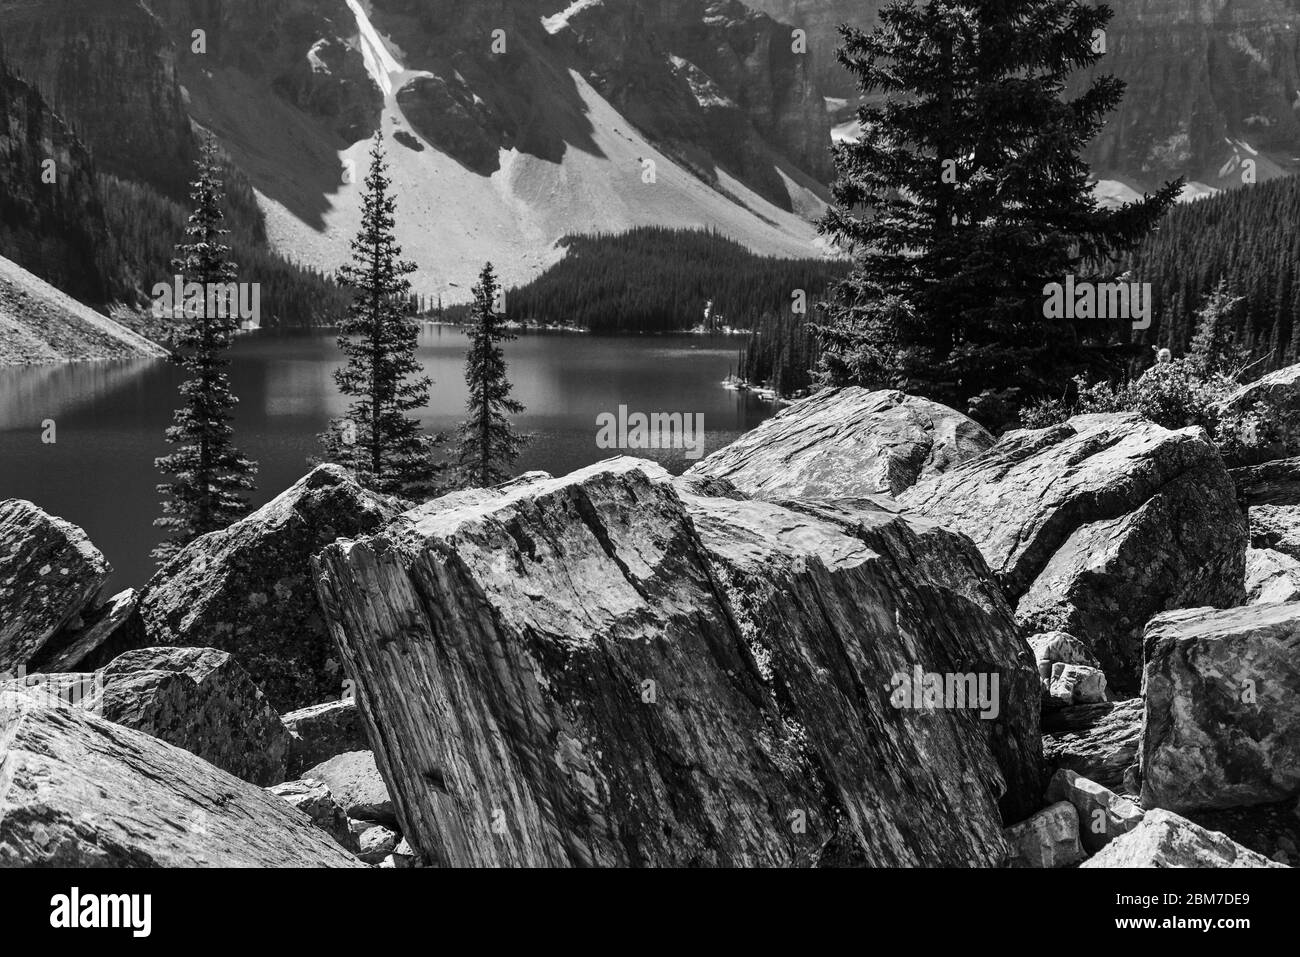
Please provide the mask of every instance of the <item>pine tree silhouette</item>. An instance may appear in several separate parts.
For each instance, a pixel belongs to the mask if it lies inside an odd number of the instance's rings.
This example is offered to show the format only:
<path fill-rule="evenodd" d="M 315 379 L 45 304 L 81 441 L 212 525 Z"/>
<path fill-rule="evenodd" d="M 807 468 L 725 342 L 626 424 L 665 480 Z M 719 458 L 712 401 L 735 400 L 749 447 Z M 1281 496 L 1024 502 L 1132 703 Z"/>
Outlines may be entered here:
<path fill-rule="evenodd" d="M 500 343 L 516 338 L 506 330 L 504 313 L 498 309 L 499 285 L 491 263 L 486 263 L 473 290 L 474 298 L 465 376 L 469 391 L 467 406 L 469 418 L 459 426 L 459 478 L 463 484 L 487 487 L 510 479 L 512 466 L 526 442 L 513 428 L 506 415 L 523 413 L 525 406 L 511 397 L 512 387 L 507 376 L 507 366 Z"/>
<path fill-rule="evenodd" d="M 162 517 L 154 525 L 168 530 L 168 538 L 153 551 L 160 564 L 200 536 L 225 527 L 248 512 L 248 502 L 243 493 L 253 489 L 257 466 L 234 447 L 231 409 L 237 404 L 228 376 L 229 352 L 239 323 L 234 304 L 222 296 L 209 294 L 194 309 L 187 306 L 184 320 L 175 337 L 176 359 L 191 376 L 179 389 L 186 404 L 174 413 L 174 424 L 166 433 L 167 442 L 181 447 L 156 461 L 156 468 L 175 479 L 157 487 L 164 497 Z M 198 174 L 191 196 L 196 204 L 185 231 L 190 241 L 179 245 L 172 266 L 187 283 L 198 283 L 207 291 L 234 281 L 238 268 L 229 258 L 229 249 L 224 243 L 223 185 L 215 140 L 209 135 L 197 161 Z"/>
<path fill-rule="evenodd" d="M 362 225 L 351 246 L 353 261 L 340 269 L 338 282 L 355 293 L 337 340 L 347 362 L 334 373 L 340 391 L 352 399 L 345 416 L 333 421 L 329 431 L 322 435 L 323 460 L 351 468 L 361 484 L 375 491 L 410 498 L 424 498 L 439 491 L 443 468 L 436 455 L 440 438 L 427 433 L 410 413 L 428 405 L 432 380 L 424 374 L 417 356 L 419 326 L 409 315 L 410 281 L 406 278 L 417 266 L 401 259 L 401 249 L 394 237 L 396 201 L 391 189 L 380 136 L 376 134 L 363 196 Z"/>

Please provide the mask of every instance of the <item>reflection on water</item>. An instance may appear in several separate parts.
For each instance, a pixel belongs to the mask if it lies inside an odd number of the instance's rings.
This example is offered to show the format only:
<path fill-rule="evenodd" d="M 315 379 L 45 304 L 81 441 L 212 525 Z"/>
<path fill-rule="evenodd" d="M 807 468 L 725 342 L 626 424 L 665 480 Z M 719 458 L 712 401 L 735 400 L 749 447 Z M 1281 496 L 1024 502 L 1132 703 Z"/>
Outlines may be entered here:
<path fill-rule="evenodd" d="M 151 523 L 158 513 L 154 459 L 169 451 L 162 434 L 170 421 L 183 371 L 164 361 L 149 360 L 0 369 L 0 498 L 25 498 L 83 527 L 116 567 L 115 585 L 139 587 L 153 570 L 147 555 L 159 537 Z M 556 333 L 526 335 L 505 345 L 517 397 L 528 407 L 518 426 L 533 437 L 517 468 L 562 474 L 613 454 L 596 447 L 596 415 L 626 405 L 630 411 L 703 413 L 708 452 L 713 452 L 774 411 L 750 394 L 725 391 L 718 385 L 734 368 L 740 339 L 690 336 L 612 338 Z M 346 409 L 331 376 L 340 359 L 332 333 L 293 336 L 251 335 L 237 341 L 231 379 L 240 401 L 235 420 L 238 445 L 261 465 L 255 504 L 262 504 L 300 478 L 328 421 Z M 421 417 L 426 429 L 450 432 L 463 417 L 466 394 L 462 371 L 467 338 L 457 330 L 432 326 L 422 335 L 420 355 L 435 383 L 431 405 Z M 653 450 L 639 453 L 679 472 L 688 465 L 681 450 Z M 50 446 L 41 442 L 42 421 L 55 421 L 57 441 Z"/>

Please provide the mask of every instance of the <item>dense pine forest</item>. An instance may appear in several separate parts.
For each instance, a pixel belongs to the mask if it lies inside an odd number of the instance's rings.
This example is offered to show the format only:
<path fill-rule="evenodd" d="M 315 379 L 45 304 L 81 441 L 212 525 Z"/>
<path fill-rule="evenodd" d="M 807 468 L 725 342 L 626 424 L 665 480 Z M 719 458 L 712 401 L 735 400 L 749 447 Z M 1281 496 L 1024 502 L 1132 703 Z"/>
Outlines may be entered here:
<path fill-rule="evenodd" d="M 754 329 L 764 317 L 791 313 L 795 303 L 806 301 L 809 311 L 831 282 L 847 274 L 847 262 L 820 259 L 784 260 L 759 256 L 713 231 L 643 227 L 619 234 L 600 234 L 569 237 L 562 241 L 568 252 L 564 259 L 528 284 L 507 292 L 508 313 L 515 321 L 570 325 L 607 333 L 653 333 L 693 329 L 706 324 L 713 328 Z M 463 310 L 447 311 L 454 320 Z"/>
<path fill-rule="evenodd" d="M 1300 361 L 1300 283 L 1296 271 L 1300 258 L 1300 180 L 1285 177 L 1173 208 L 1140 247 L 1123 261 L 1138 281 L 1151 282 L 1156 311 L 1147 341 L 1182 355 L 1191 345 L 1197 308 L 1220 279 L 1226 279 L 1235 294 L 1243 297 L 1232 318 L 1239 343 L 1250 350 L 1260 373 Z"/>

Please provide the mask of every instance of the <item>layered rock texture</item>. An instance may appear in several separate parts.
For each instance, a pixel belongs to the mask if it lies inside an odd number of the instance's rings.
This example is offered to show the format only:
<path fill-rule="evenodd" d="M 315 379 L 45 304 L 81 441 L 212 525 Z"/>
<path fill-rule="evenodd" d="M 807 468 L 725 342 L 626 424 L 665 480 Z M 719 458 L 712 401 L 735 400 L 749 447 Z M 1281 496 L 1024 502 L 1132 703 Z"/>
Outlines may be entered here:
<path fill-rule="evenodd" d="M 858 387 L 822 391 L 787 408 L 752 431 L 690 468 L 686 477 L 725 479 L 750 496 L 766 498 L 830 499 L 879 494 L 896 496 L 921 480 L 942 473 L 981 454 L 995 443 L 993 436 L 969 417 L 940 404 L 892 390 L 870 391 Z"/>
<path fill-rule="evenodd" d="M 9 672 L 26 665 L 66 628 L 79 626 L 81 615 L 92 610 L 110 575 L 112 567 L 79 527 L 49 515 L 28 501 L 19 500 L 0 501 L 0 672 Z"/>
<path fill-rule="evenodd" d="M 1144 682 L 1146 712 L 1142 738 L 1142 795 L 1144 806 L 1176 810 L 1246 806 L 1279 801 L 1300 795 L 1300 603 L 1227 609 L 1188 609 L 1156 617 L 1147 628 L 1147 660 Z"/>
<path fill-rule="evenodd" d="M 296 778 L 309 768 L 343 753 L 370 750 L 366 734 L 355 700 L 350 698 L 311 706 L 283 715 L 282 719 L 290 734 L 289 775 Z"/>
<path fill-rule="evenodd" d="M 1229 476 L 1218 453 L 1200 429 L 1167 430 L 1133 414 L 1079 415 L 1063 425 L 1041 430 L 1011 432 L 980 457 L 921 482 L 898 497 L 902 506 L 973 538 L 995 573 L 1027 632 L 1066 631 L 1083 641 L 1099 662 L 1113 687 L 1136 689 L 1142 658 L 1141 629 L 1158 611 L 1189 606 L 1243 604 L 1247 529 Z"/>
<path fill-rule="evenodd" d="M 935 526 L 867 506 L 836 504 L 795 510 L 777 504 L 695 495 L 651 464 L 623 459 L 557 478 L 437 500 L 406 514 L 376 536 L 326 547 L 319 559 L 318 585 L 325 614 L 360 690 L 358 699 L 406 836 L 425 860 L 442 865 L 776 865 L 828 863 L 992 865 L 1007 859 L 998 800 L 1026 817 L 1039 801 L 1038 680 L 1034 664 L 981 557 L 967 541 Z M 926 676 L 938 676 L 939 699 L 925 697 Z"/>
<path fill-rule="evenodd" d="M 188 546 L 158 572 L 142 594 L 140 609 L 151 644 L 218 648 L 230 652 L 279 710 L 304 707 L 341 694 L 345 679 L 321 617 L 310 575 L 310 556 L 337 538 L 373 531 L 399 513 L 396 504 L 363 490 L 342 468 L 322 465 L 261 509 L 222 531 L 207 535 Z"/>
<path fill-rule="evenodd" d="M 1131 771 L 1137 771 L 1139 744 L 1145 705 L 1141 697 L 1125 701 L 1074 706 L 1045 713 L 1043 720 L 1044 759 L 1049 771 L 1065 769 L 1118 793 L 1130 792 Z"/>
<path fill-rule="evenodd" d="M 103 720 L 81 709 L 54 707 L 27 693 L 0 689 L 0 866 L 107 867 L 361 867 L 361 863 L 279 798 L 220 770 L 188 752 L 143 733 Z"/>

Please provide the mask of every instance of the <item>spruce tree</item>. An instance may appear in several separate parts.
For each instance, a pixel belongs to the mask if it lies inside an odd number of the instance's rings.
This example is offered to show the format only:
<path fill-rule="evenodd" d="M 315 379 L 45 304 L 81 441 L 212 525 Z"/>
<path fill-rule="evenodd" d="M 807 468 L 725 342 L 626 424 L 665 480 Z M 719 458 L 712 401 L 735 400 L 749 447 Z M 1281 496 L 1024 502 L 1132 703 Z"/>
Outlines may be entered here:
<path fill-rule="evenodd" d="M 955 404 L 985 391 L 1019 389 L 1024 397 L 1056 393 L 1073 375 L 1115 356 L 1115 344 L 1127 337 L 1124 321 L 1044 319 L 1043 289 L 1052 282 L 1101 280 L 1111 258 L 1138 243 L 1173 201 L 1181 184 L 1167 183 L 1156 195 L 1114 211 L 1097 207 L 1081 152 L 1122 98 L 1124 85 L 1112 76 L 1098 76 L 1074 99 L 1065 96 L 1071 74 L 1100 61 L 1111 10 L 1070 0 L 893 0 L 880 13 L 881 24 L 868 34 L 845 25 L 839 59 L 856 77 L 868 104 L 860 109 L 861 140 L 836 146 L 835 204 L 819 224 L 823 232 L 854 253 L 856 269 L 823 307 L 824 380 L 841 385 L 856 367 L 878 372 L 881 351 L 898 355 L 891 383 Z M 845 354 L 871 337 L 873 328 L 887 329 L 898 340 L 863 360 Z M 879 300 L 896 296 L 905 308 Z"/>
<path fill-rule="evenodd" d="M 229 353 L 238 325 L 235 304 L 208 293 L 201 304 L 186 305 L 182 324 L 175 337 L 175 358 L 191 376 L 179 387 L 186 404 L 174 413 L 174 424 L 166 431 L 166 441 L 180 448 L 156 461 L 156 467 L 174 481 L 157 486 L 163 497 L 163 515 L 154 524 L 168 531 L 168 538 L 152 554 L 161 564 L 197 537 L 225 527 L 248 512 L 248 500 L 242 493 L 253 489 L 257 466 L 234 447 L 231 411 L 238 401 L 232 392 L 228 373 Z M 198 174 L 191 197 L 196 204 L 185 231 L 189 241 L 176 246 L 179 254 L 171 266 L 188 283 L 199 283 L 205 291 L 234 281 L 238 270 L 221 238 L 226 234 L 223 209 L 224 192 L 215 140 L 209 135 L 197 161 Z"/>
<path fill-rule="evenodd" d="M 380 136 L 376 135 L 370 155 L 371 163 L 364 185 L 361 229 L 351 245 L 353 260 L 339 271 L 338 282 L 354 292 L 337 342 L 347 361 L 334 373 L 339 390 L 351 399 L 346 415 L 333 421 L 330 430 L 321 436 L 325 460 L 351 469 L 361 484 L 375 491 L 415 499 L 437 493 L 442 469 L 436 457 L 438 438 L 427 433 L 410 413 L 428 405 L 432 380 L 423 374 L 417 352 L 419 325 L 409 315 L 410 282 L 406 277 L 418 267 L 401 259 L 401 249 L 394 237 L 396 199 L 392 192 Z"/>
<path fill-rule="evenodd" d="M 473 290 L 470 336 L 465 375 L 468 391 L 467 410 L 470 417 L 459 426 L 459 457 L 460 479 L 463 484 L 487 487 L 510 479 L 512 466 L 526 441 L 510 425 L 507 414 L 522 414 L 525 406 L 511 397 L 512 385 L 507 376 L 507 366 L 500 343 L 514 339 L 505 327 L 505 317 L 498 309 L 499 285 L 490 262 L 485 265 Z"/>

